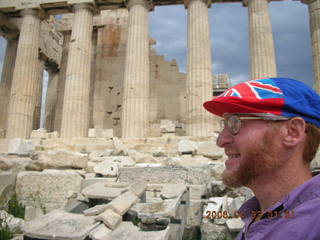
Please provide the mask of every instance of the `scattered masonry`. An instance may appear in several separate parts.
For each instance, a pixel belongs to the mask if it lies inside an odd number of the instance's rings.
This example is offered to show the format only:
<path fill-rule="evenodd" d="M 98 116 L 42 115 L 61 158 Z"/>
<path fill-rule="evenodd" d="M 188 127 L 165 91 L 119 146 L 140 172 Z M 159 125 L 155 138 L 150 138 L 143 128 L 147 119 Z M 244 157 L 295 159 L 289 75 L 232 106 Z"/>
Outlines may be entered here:
<path fill-rule="evenodd" d="M 243 202 L 253 195 L 248 188 L 230 189 L 221 182 L 225 156 L 215 144 L 216 134 L 209 137 L 194 137 L 164 136 L 160 138 L 150 138 L 129 140 L 114 138 L 82 138 L 66 141 L 60 138 L 52 138 L 48 135 L 34 134 L 31 140 L 17 139 L 2 144 L 7 146 L 7 152 L 0 155 L 0 203 L 4 206 L 15 192 L 19 201 L 27 207 L 24 221 L 11 216 L 5 223 L 14 230 L 18 237 L 28 239 L 90 239 L 94 240 L 113 239 L 156 239 L 163 240 L 194 239 L 211 240 L 224 238 L 231 239 L 241 230 L 243 224 L 237 211 Z M 315 169 L 320 167 L 318 154 L 312 165 Z M 7 216 L 4 212 L 1 216 Z"/>

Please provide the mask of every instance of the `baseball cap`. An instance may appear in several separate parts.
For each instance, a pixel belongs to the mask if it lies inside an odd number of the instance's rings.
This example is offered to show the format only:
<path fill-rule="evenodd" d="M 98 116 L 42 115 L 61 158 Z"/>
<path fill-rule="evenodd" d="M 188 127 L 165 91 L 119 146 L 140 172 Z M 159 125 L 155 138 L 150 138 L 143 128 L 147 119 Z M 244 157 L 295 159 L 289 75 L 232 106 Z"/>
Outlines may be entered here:
<path fill-rule="evenodd" d="M 216 115 L 221 116 L 225 113 L 266 113 L 288 117 L 301 117 L 307 122 L 320 127 L 320 97 L 313 89 L 301 82 L 293 79 L 285 78 L 267 78 L 263 79 L 257 79 L 244 82 L 230 88 L 225 92 L 209 101 L 205 102 L 203 105 L 206 110 Z"/>

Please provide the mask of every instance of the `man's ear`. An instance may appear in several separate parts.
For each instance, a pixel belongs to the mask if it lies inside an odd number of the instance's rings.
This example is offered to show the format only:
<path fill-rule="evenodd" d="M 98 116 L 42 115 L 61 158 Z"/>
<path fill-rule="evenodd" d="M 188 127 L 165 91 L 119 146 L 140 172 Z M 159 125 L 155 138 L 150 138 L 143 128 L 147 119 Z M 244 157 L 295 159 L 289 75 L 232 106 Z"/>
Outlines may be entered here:
<path fill-rule="evenodd" d="M 294 117 L 287 121 L 285 125 L 284 124 L 285 129 L 284 130 L 285 134 L 283 138 L 283 142 L 286 146 L 291 147 L 296 145 L 305 140 L 305 133 L 306 125 L 305 121 L 302 118 L 298 117 Z"/>

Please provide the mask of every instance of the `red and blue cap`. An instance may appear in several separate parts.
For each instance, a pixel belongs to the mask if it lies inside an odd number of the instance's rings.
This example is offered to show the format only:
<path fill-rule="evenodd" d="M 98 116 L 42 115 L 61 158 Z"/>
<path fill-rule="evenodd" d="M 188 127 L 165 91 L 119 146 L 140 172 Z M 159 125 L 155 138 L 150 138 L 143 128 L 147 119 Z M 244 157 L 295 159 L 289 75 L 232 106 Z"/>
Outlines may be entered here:
<path fill-rule="evenodd" d="M 301 82 L 293 79 L 285 78 L 268 78 L 264 79 L 257 79 L 241 83 L 229 89 L 220 95 L 204 103 L 203 105 L 206 110 L 221 117 L 225 113 L 266 113 L 288 117 L 301 117 L 307 122 L 320 127 L 320 97 L 313 89 Z"/>

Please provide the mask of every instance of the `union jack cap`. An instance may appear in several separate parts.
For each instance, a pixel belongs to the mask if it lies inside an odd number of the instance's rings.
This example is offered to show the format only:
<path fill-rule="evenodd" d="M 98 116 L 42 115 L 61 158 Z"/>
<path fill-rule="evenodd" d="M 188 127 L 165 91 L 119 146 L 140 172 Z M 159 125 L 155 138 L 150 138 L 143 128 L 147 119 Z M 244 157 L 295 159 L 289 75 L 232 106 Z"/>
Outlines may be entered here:
<path fill-rule="evenodd" d="M 206 110 L 221 117 L 225 113 L 268 113 L 281 116 L 292 117 L 298 116 L 302 118 L 306 121 L 320 127 L 320 97 L 313 89 L 301 82 L 293 79 L 285 78 L 268 78 L 264 79 L 256 79 L 241 83 L 229 89 L 220 95 L 204 103 L 203 105 Z"/>

